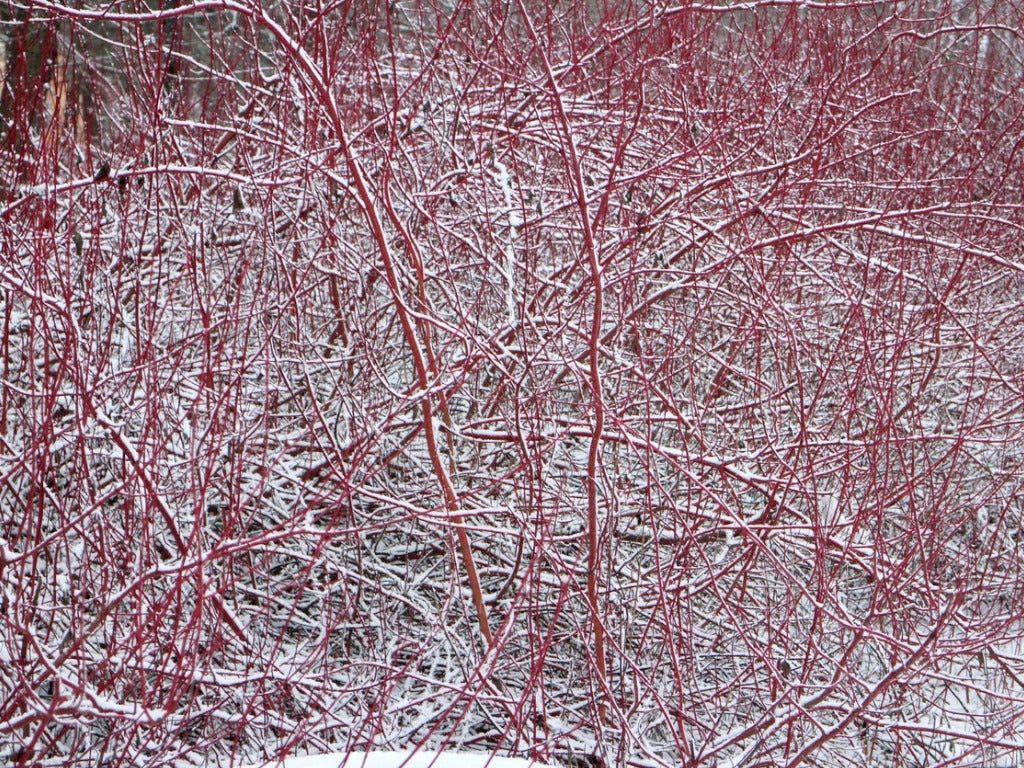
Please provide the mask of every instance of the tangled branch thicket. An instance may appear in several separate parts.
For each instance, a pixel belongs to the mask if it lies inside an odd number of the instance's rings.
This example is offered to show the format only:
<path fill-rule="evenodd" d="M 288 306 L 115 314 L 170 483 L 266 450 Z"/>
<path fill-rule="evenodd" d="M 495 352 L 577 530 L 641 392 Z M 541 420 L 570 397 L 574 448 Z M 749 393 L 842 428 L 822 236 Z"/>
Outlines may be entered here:
<path fill-rule="evenodd" d="M 28 0 L 3 5 L 0 199 L 0 761 L 17 765 L 235 765 L 285 754 L 420 745 L 518 754 L 572 766 L 996 765 L 1024 751 L 1021 552 L 1024 375 L 1023 18 L 1017 2 L 537 2 L 209 0 L 91 5 Z"/>

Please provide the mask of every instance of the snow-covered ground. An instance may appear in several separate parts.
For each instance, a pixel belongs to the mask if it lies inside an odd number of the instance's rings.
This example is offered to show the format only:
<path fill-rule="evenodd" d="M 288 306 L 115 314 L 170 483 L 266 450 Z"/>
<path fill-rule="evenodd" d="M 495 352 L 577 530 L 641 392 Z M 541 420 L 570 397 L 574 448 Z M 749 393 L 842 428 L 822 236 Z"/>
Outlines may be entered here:
<path fill-rule="evenodd" d="M 476 753 L 470 753 L 418 751 L 375 751 L 368 752 L 334 753 L 329 754 L 297 757 L 261 763 L 251 768 L 551 768 L 544 764 L 521 758 L 502 757 Z"/>

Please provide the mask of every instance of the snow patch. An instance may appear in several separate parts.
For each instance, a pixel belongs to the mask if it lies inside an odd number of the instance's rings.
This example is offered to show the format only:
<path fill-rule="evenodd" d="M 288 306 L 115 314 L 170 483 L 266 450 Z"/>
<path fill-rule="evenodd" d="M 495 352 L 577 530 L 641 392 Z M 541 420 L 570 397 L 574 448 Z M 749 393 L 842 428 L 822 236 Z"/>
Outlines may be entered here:
<path fill-rule="evenodd" d="M 249 768 L 552 768 L 543 764 L 528 759 L 503 757 L 477 753 L 438 752 L 426 751 L 382 751 L 362 752 L 356 751 L 348 753 L 341 752 L 328 754 L 286 758 L 254 765 Z"/>

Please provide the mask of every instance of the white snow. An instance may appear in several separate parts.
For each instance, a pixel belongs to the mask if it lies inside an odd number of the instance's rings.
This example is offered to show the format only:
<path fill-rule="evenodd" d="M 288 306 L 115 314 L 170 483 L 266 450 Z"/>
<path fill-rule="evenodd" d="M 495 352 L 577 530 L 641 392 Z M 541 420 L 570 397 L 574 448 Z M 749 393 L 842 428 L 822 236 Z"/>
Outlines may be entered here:
<path fill-rule="evenodd" d="M 250 768 L 552 768 L 543 764 L 526 759 L 495 756 L 479 753 L 438 752 L 426 751 L 379 751 L 367 752 L 356 751 L 349 753 L 336 753 L 288 758 L 283 760 L 270 761 L 255 765 Z"/>

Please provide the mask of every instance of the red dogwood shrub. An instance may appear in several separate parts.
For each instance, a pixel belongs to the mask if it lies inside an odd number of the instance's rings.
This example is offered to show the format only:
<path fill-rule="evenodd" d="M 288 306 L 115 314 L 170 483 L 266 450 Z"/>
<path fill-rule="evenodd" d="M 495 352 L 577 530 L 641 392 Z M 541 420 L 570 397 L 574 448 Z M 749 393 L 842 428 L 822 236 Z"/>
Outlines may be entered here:
<path fill-rule="evenodd" d="M 290 754 L 421 747 L 524 756 L 568 766 L 998 766 L 1024 750 L 1024 565 L 1020 553 L 1024 411 L 1024 13 L 1013 0 L 699 2 L 532 0 L 128 0 L 106 4 L 12 0 L 1 7 L 0 192 L 0 761 L 18 766 L 237 765 Z"/>

